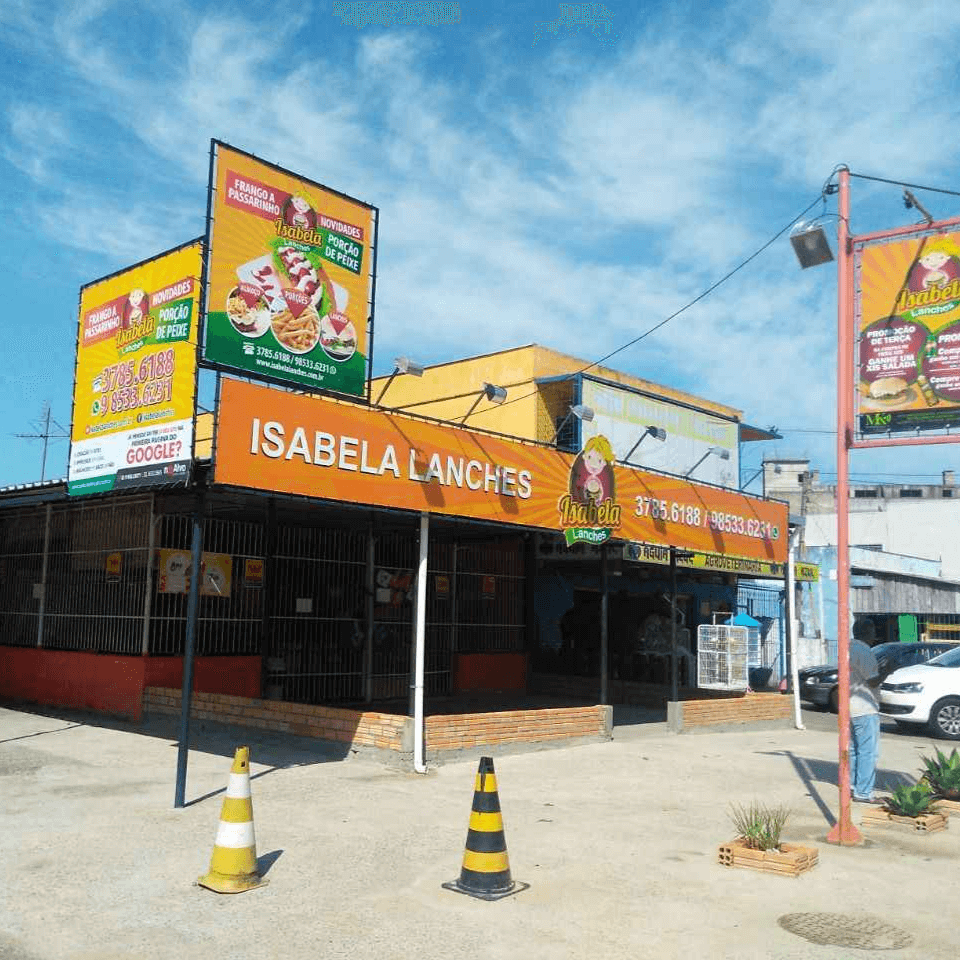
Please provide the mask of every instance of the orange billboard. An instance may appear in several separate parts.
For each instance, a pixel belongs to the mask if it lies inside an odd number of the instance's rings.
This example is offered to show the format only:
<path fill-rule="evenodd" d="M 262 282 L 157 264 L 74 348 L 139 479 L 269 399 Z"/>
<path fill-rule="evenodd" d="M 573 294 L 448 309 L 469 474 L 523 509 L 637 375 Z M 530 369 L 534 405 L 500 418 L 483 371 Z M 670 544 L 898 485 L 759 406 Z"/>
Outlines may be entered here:
<path fill-rule="evenodd" d="M 891 238 L 858 244 L 855 250 L 855 304 L 858 321 L 858 371 L 857 408 L 859 432 L 864 436 L 960 426 L 960 232 L 931 226 Z"/>
<path fill-rule="evenodd" d="M 670 476 L 625 467 L 605 456 L 605 448 L 593 438 L 579 455 L 320 397 L 300 395 L 226 378 L 222 381 L 217 420 L 215 478 L 216 483 L 338 501 L 435 513 L 565 532 L 569 544 L 577 540 L 600 543 L 609 538 L 660 543 L 684 549 L 783 563 L 787 554 L 787 505 Z"/>

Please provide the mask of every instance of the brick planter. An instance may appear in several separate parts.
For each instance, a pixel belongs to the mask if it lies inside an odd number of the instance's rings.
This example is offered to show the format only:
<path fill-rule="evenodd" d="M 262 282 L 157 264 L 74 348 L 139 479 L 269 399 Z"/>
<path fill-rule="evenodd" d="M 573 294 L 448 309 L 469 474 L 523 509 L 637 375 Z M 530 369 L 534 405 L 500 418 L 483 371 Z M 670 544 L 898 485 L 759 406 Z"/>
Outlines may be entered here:
<path fill-rule="evenodd" d="M 865 811 L 862 818 L 862 826 L 890 826 L 923 833 L 931 833 L 948 828 L 948 815 L 943 813 L 927 813 L 914 817 L 898 816 L 884 809 L 879 808 Z"/>
<path fill-rule="evenodd" d="M 946 815 L 953 814 L 960 815 L 960 801 L 956 800 L 942 799 L 937 799 L 933 804 L 935 811 Z"/>
<path fill-rule="evenodd" d="M 818 863 L 818 852 L 816 848 L 796 844 L 782 843 L 779 849 L 762 851 L 749 848 L 742 839 L 738 838 L 720 846 L 718 852 L 718 861 L 722 866 L 741 867 L 786 876 L 797 876 L 812 869 Z"/>

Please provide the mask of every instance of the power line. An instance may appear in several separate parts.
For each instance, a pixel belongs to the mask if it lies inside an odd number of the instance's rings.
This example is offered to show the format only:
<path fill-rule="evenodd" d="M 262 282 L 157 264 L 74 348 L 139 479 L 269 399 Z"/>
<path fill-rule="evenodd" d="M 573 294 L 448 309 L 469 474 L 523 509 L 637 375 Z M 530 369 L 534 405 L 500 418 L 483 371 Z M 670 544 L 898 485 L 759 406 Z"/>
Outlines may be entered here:
<path fill-rule="evenodd" d="M 849 176 L 870 181 L 885 183 L 910 188 L 960 197 L 960 192 L 949 190 L 948 189 L 908 183 L 896 180 L 860 174 L 850 171 Z"/>
<path fill-rule="evenodd" d="M 821 194 L 766 242 L 727 273 L 697 296 L 673 313 L 638 336 L 600 358 L 575 371 L 564 376 L 562 380 L 571 379 L 603 363 L 627 349 L 635 345 L 673 320 L 701 301 L 754 260 L 789 230 L 824 198 Z M 524 400 L 536 395 L 535 390 L 527 394 L 507 401 L 495 407 L 490 407 L 474 414 L 475 417 L 494 409 L 501 409 L 510 404 Z"/>

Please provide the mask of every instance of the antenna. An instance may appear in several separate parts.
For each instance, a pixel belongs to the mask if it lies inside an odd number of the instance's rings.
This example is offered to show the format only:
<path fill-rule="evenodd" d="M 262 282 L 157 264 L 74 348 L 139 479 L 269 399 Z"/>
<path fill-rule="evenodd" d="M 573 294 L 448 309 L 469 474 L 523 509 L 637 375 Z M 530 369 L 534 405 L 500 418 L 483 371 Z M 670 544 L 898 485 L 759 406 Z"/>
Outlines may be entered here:
<path fill-rule="evenodd" d="M 49 442 L 69 438 L 69 432 L 52 417 L 49 401 L 43 404 L 43 412 L 40 420 L 31 421 L 31 426 L 38 432 L 31 434 L 15 434 L 15 438 L 31 440 L 43 440 L 43 447 L 40 482 L 45 481 L 45 468 L 47 456 L 47 450 Z M 59 432 L 51 432 L 51 426 L 55 428 Z"/>

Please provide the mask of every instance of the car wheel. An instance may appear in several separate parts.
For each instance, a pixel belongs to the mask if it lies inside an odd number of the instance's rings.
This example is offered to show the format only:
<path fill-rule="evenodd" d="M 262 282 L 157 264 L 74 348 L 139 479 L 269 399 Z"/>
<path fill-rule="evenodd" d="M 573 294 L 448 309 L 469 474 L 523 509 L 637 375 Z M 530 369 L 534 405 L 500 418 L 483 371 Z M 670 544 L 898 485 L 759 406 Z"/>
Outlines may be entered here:
<path fill-rule="evenodd" d="M 931 710 L 929 724 L 930 729 L 935 736 L 953 740 L 960 740 L 960 697 L 946 697 L 935 704 Z"/>
<path fill-rule="evenodd" d="M 839 709 L 839 692 L 837 687 L 834 687 L 830 692 L 828 700 L 828 705 L 829 709 L 832 713 L 837 714 Z"/>

